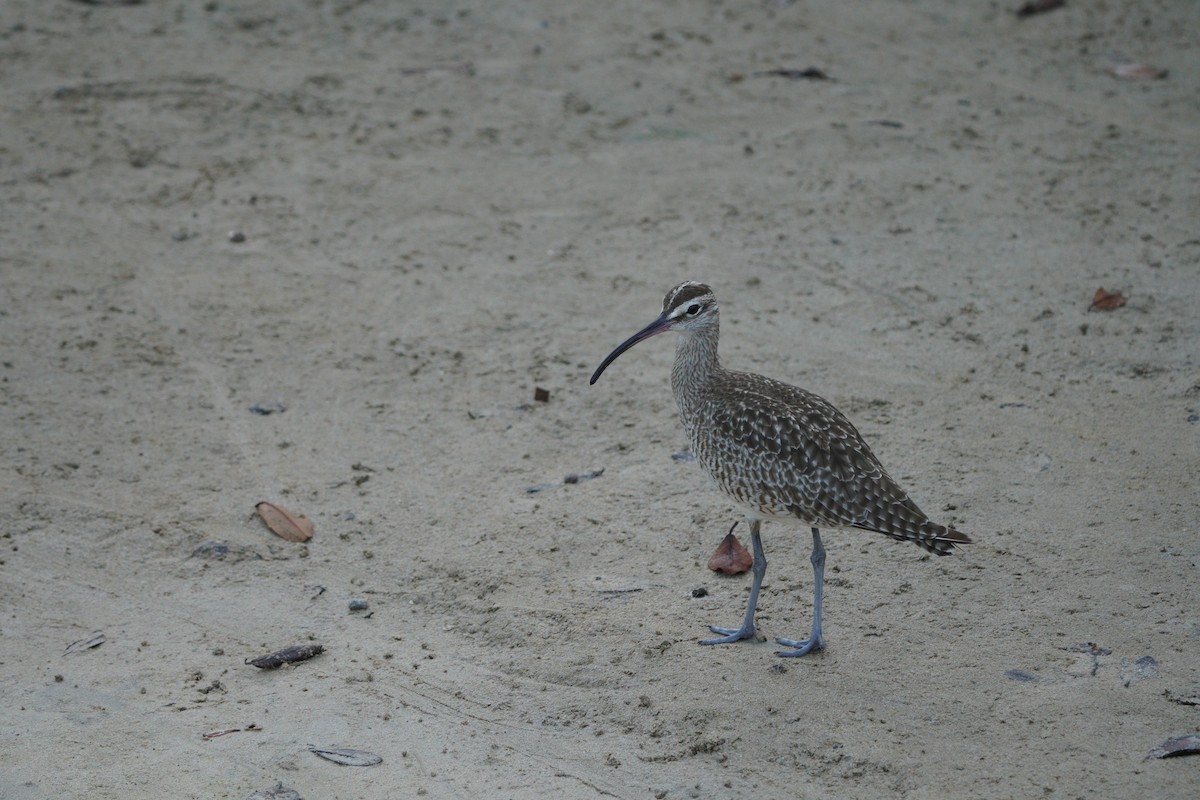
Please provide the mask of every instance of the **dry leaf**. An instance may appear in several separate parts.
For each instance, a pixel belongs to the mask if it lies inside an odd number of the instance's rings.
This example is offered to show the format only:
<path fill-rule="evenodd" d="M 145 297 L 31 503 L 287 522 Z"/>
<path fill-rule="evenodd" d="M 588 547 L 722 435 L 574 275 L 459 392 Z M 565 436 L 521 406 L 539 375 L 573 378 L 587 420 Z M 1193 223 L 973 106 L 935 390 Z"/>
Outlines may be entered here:
<path fill-rule="evenodd" d="M 1088 310 L 1094 310 L 1109 311 L 1122 307 L 1126 304 L 1126 300 L 1121 294 L 1109 292 L 1105 290 L 1101 287 L 1096 290 Z"/>
<path fill-rule="evenodd" d="M 382 762 L 382 758 L 375 754 L 365 751 L 349 748 L 321 748 L 310 745 L 309 750 L 316 755 L 339 764 L 351 766 L 372 766 Z"/>
<path fill-rule="evenodd" d="M 585 473 L 573 474 L 566 475 L 563 480 L 563 484 L 576 484 L 602 476 L 605 471 L 605 467 L 600 469 Z"/>
<path fill-rule="evenodd" d="M 1016 9 L 1016 16 L 1023 19 L 1028 17 L 1046 12 L 1061 7 L 1065 5 L 1065 0 L 1030 0 Z"/>
<path fill-rule="evenodd" d="M 248 410 L 253 413 L 260 415 L 265 416 L 277 413 L 282 413 L 286 411 L 286 407 L 278 403 L 264 405 L 262 404 L 256 404 L 249 407 Z"/>
<path fill-rule="evenodd" d="M 1134 683 L 1159 677 L 1159 664 L 1152 656 L 1144 656 L 1131 663 L 1123 663 L 1121 674 L 1122 684 L 1127 687 Z"/>
<path fill-rule="evenodd" d="M 710 570 L 721 572 L 728 575 L 740 574 L 751 568 L 754 559 L 733 533 L 732 527 L 722 542 L 714 552 L 708 564 Z"/>
<path fill-rule="evenodd" d="M 285 786 L 280 782 L 273 787 L 257 790 L 246 798 L 246 800 L 301 800 L 299 793 L 294 789 Z"/>
<path fill-rule="evenodd" d="M 760 71 L 754 73 L 754 77 L 779 77 L 794 80 L 804 79 L 813 80 L 831 80 L 830 76 L 822 70 L 816 67 L 808 67 L 803 69 L 789 68 L 782 68 Z"/>
<path fill-rule="evenodd" d="M 1121 63 L 1111 62 L 1104 66 L 1106 72 L 1119 79 L 1126 80 L 1149 80 L 1166 78 L 1168 74 L 1167 70 L 1140 63 L 1128 62 Z"/>
<path fill-rule="evenodd" d="M 303 515 L 294 515 L 281 507 L 271 503 L 264 501 L 256 504 L 256 509 L 270 530 L 285 540 L 296 542 L 305 542 L 312 538 L 314 531 L 313 522 Z"/>
<path fill-rule="evenodd" d="M 467 61 L 462 62 L 457 62 L 437 63 L 428 65 L 400 68 L 399 71 L 401 75 L 424 75 L 435 72 L 442 72 L 459 73 L 471 76 L 475 75 L 475 67 L 473 62 Z"/>
<path fill-rule="evenodd" d="M 1168 700 L 1185 705 L 1200 706 L 1200 686 L 1192 686 L 1184 689 L 1177 689 L 1173 688 L 1167 689 L 1164 693 Z"/>
<path fill-rule="evenodd" d="M 263 669 L 273 669 L 288 664 L 310 659 L 323 652 L 324 648 L 319 644 L 308 644 L 289 647 L 270 654 L 253 659 L 246 659 L 244 663 Z"/>
<path fill-rule="evenodd" d="M 1165 758 L 1200 754 L 1200 734 L 1179 737 L 1166 741 L 1151 749 L 1146 758 Z"/>
<path fill-rule="evenodd" d="M 564 476 L 562 484 L 571 485 L 577 484 L 600 477 L 604 474 L 605 468 L 599 469 L 585 473 L 575 473 Z M 528 494 L 533 494 L 553 488 L 560 484 L 546 482 L 527 487 L 524 491 Z"/>
<path fill-rule="evenodd" d="M 243 728 L 220 729 L 201 734 L 202 738 L 206 740 L 210 740 L 233 733 L 247 731 L 261 731 L 263 728 L 256 723 L 251 723 Z"/>
<path fill-rule="evenodd" d="M 202 738 L 206 740 L 211 740 L 226 735 L 242 731 L 241 727 L 232 729 L 222 729 L 210 731 L 202 734 Z"/>
<path fill-rule="evenodd" d="M 77 653 L 93 648 L 98 647 L 106 641 L 106 636 L 101 632 L 96 632 L 89 637 L 84 639 L 77 640 L 69 644 L 64 651 L 63 656 L 71 655 Z"/>

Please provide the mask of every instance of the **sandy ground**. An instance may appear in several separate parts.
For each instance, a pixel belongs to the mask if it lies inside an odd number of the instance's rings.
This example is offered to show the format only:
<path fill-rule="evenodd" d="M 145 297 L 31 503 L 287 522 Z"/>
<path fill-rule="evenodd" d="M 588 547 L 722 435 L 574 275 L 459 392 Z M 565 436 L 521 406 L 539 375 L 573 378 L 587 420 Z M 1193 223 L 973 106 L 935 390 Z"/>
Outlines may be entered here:
<path fill-rule="evenodd" d="M 0 794 L 5 798 L 242 798 L 280 781 L 305 798 L 785 798 L 1196 797 L 1200 758 L 1143 760 L 1155 744 L 1200 730 L 1200 313 L 1200 13 L 1192 0 L 1069 5 L 1023 22 L 995 1 L 595 3 L 151 2 L 129 7 L 9 0 L 0 5 L 0 363 L 0 537 Z M 653 317 L 667 288 L 688 277 L 711 282 L 723 302 L 723 360 L 817 390 L 845 410 L 922 507 L 976 538 L 966 554 L 944 560 L 866 532 L 830 532 L 825 653 L 780 660 L 770 639 L 808 631 L 812 591 L 807 530 L 769 523 L 759 642 L 701 649 L 706 624 L 739 620 L 750 578 L 718 578 L 704 565 L 736 516 L 694 464 L 671 457 L 686 447 L 667 385 L 673 343 L 657 338 L 624 355 L 593 388 L 586 379 L 609 349 Z M 317 535 L 305 545 L 274 538 L 253 513 L 263 499 L 311 516 Z M 270 673 L 242 660 L 309 641 L 327 648 L 317 659 Z M 338 767 L 307 752 L 307 744 L 361 748 L 384 758 L 375 768 Z M 1163 80 L 1119 81 L 1102 68 L 1117 57 L 1170 70 Z M 1123 309 L 1087 311 L 1098 286 L 1126 295 Z M 101 631 L 102 646 L 65 656 L 67 644 Z M 826 82 L 760 73 L 820 67 Z M 206 741 L 204 732 L 259 726 Z"/>

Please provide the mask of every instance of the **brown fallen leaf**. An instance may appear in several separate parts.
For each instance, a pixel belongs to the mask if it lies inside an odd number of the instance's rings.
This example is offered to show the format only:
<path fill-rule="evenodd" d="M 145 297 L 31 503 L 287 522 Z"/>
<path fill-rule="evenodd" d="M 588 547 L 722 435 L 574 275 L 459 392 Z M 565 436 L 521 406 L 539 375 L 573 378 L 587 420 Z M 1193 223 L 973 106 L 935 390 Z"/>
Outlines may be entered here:
<path fill-rule="evenodd" d="M 1104 68 L 1110 75 L 1123 80 L 1150 80 L 1167 78 L 1168 70 L 1141 63 L 1127 62 L 1111 62 L 1106 64 Z"/>
<path fill-rule="evenodd" d="M 322 644 L 308 644 L 289 647 L 264 656 L 253 659 L 246 659 L 244 663 L 263 669 L 274 669 L 283 665 L 311 659 L 325 650 Z"/>
<path fill-rule="evenodd" d="M 1166 758 L 1200 754 L 1200 734 L 1194 734 L 1168 740 L 1151 749 L 1145 760 L 1153 758 Z"/>
<path fill-rule="evenodd" d="M 1121 307 L 1126 304 L 1126 300 L 1121 294 L 1117 293 L 1109 292 L 1100 287 L 1095 292 L 1088 310 L 1110 311 Z"/>
<path fill-rule="evenodd" d="M 233 733 L 245 731 L 261 731 L 263 728 L 256 723 L 251 723 L 243 728 L 218 729 L 201 734 L 202 738 L 206 740 L 210 740 Z"/>
<path fill-rule="evenodd" d="M 736 523 L 735 524 L 714 552 L 708 564 L 708 569 L 730 575 L 740 574 L 747 571 L 753 565 L 753 558 L 733 533 Z"/>
<path fill-rule="evenodd" d="M 202 738 L 206 740 L 211 740 L 226 735 L 242 731 L 242 728 L 233 728 L 231 729 L 220 729 L 211 731 L 201 734 Z"/>
<path fill-rule="evenodd" d="M 311 520 L 302 515 L 296 515 L 279 506 L 262 500 L 255 506 L 260 516 L 271 531 L 285 540 L 296 542 L 305 542 L 312 538 L 314 531 L 314 526 Z"/>

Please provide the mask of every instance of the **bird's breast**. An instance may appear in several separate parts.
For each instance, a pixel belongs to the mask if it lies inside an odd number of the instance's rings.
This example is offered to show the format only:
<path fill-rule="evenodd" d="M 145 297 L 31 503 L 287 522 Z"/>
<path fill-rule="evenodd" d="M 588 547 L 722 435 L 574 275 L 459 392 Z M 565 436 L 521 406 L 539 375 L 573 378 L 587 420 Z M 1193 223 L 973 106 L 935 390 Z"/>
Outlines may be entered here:
<path fill-rule="evenodd" d="M 739 446 L 726 437 L 714 435 L 702 425 L 688 425 L 685 421 L 685 428 L 697 462 L 722 492 L 747 516 L 765 519 L 801 519 L 807 523 L 812 522 L 803 511 L 807 504 L 798 490 L 788 465 L 766 452 L 756 452 L 754 448 Z"/>

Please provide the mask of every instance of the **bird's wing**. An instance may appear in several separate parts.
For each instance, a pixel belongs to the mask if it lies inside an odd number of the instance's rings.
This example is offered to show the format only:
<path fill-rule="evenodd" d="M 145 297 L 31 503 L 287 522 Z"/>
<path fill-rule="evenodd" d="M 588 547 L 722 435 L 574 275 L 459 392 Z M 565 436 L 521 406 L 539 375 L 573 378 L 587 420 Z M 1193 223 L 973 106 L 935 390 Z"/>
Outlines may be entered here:
<path fill-rule="evenodd" d="M 734 388 L 728 392 L 714 422 L 728 433 L 725 448 L 755 455 L 745 465 L 748 480 L 765 489 L 775 506 L 789 509 L 801 519 L 831 527 L 858 527 L 908 539 L 907 529 L 929 521 L 899 485 L 888 474 L 851 422 L 828 401 L 803 389 L 741 372 Z"/>

